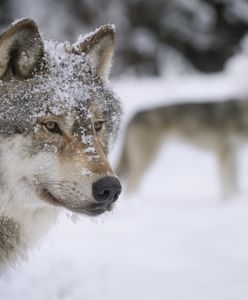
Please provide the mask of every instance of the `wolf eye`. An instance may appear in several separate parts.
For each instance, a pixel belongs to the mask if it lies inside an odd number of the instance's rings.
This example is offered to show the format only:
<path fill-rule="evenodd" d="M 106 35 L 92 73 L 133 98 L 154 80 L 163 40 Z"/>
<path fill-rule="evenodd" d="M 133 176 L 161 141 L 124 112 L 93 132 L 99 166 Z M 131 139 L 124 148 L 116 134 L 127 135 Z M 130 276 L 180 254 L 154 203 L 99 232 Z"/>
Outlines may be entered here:
<path fill-rule="evenodd" d="M 49 132 L 62 135 L 62 132 L 58 124 L 59 123 L 57 123 L 53 121 L 48 121 L 42 124 L 45 126 L 45 127 Z"/>
<path fill-rule="evenodd" d="M 94 123 L 94 128 L 96 132 L 97 132 L 101 131 L 104 121 L 97 121 L 95 122 Z"/>

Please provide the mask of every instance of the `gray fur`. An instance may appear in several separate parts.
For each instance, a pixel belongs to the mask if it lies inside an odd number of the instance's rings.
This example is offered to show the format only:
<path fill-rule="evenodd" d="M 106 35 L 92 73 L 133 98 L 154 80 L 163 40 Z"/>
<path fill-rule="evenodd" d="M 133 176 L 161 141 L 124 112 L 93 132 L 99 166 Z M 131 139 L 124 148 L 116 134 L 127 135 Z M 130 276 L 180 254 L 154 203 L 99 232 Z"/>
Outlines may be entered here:
<path fill-rule="evenodd" d="M 121 114 L 120 102 L 106 83 L 111 61 L 114 44 L 114 28 L 108 25 L 100 28 L 83 40 L 71 45 L 67 42 L 59 44 L 53 41 L 43 43 L 35 23 L 29 19 L 16 22 L 5 31 L 0 37 L 0 195 L 0 271 L 3 264 L 13 262 L 26 253 L 49 228 L 56 219 L 60 207 L 64 207 L 74 212 L 92 215 L 97 215 L 111 209 L 113 203 L 97 203 L 93 196 L 92 187 L 94 182 L 105 176 L 115 176 L 107 160 L 108 149 L 117 136 Z M 48 132 L 44 123 L 49 118 L 59 126 L 61 134 Z M 94 124 L 99 120 L 103 123 L 101 131 L 95 130 Z"/>
<path fill-rule="evenodd" d="M 20 241 L 20 225 L 16 222 L 10 218 L 6 216 L 1 216 L 0 219 L 0 264 L 4 264 L 15 257 L 15 250 L 18 245 Z"/>
<path fill-rule="evenodd" d="M 76 118 L 87 117 L 86 112 L 89 106 L 98 106 L 100 110 L 104 112 L 106 124 L 110 133 L 114 138 L 118 131 L 121 112 L 120 105 L 113 93 L 94 73 L 90 68 L 89 64 L 86 57 L 71 53 L 66 57 L 67 61 L 63 58 L 58 57 L 58 61 L 46 54 L 41 69 L 40 73 L 27 80 L 19 80 L 14 78 L 10 81 L 4 81 L 0 82 L 0 100 L 1 104 L 0 111 L 0 133 L 5 136 L 11 136 L 16 133 L 21 133 L 33 130 L 38 118 L 45 115 L 49 112 L 60 109 L 60 113 L 65 113 L 69 111 L 73 111 L 77 114 Z M 62 51 L 63 56 L 67 53 Z M 15 123 L 11 121 L 15 119 Z"/>

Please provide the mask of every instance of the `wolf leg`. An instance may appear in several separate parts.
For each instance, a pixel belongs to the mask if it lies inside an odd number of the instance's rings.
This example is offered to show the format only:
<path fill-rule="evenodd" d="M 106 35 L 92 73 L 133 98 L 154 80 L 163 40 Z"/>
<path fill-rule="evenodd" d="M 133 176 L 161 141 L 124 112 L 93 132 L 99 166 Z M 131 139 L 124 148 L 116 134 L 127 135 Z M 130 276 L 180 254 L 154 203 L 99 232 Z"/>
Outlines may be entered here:
<path fill-rule="evenodd" d="M 236 150 L 228 143 L 223 143 L 219 149 L 218 152 L 218 157 L 220 173 L 220 176 L 222 188 L 222 197 L 224 200 L 229 198 L 236 193 L 237 193 L 237 176 L 236 155 Z"/>
<path fill-rule="evenodd" d="M 140 182 L 143 175 L 150 164 L 153 160 L 156 154 L 160 144 L 162 136 L 160 132 L 153 128 L 147 128 L 146 126 L 142 127 L 143 126 L 138 126 L 131 131 L 127 139 L 126 160 L 128 166 L 127 183 L 127 192 L 132 192 L 136 190 Z"/>

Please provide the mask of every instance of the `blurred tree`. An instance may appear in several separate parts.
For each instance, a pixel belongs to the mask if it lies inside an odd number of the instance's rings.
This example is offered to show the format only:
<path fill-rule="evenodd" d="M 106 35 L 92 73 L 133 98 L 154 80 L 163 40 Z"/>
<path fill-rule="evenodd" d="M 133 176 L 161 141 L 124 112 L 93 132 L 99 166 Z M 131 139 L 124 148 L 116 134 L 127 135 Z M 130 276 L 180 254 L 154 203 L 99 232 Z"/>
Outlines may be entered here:
<path fill-rule="evenodd" d="M 0 28 L 1 30 L 8 24 L 12 21 L 11 14 L 11 5 L 9 1 L 7 0 L 0 0 Z"/>
<path fill-rule="evenodd" d="M 168 47 L 183 55 L 185 59 L 191 63 L 195 68 L 203 72 L 214 72 L 222 70 L 227 59 L 234 54 L 238 47 L 248 28 L 248 0 L 143 0 L 106 0 L 102 1 L 94 0 L 74 0 L 70 2 L 74 9 L 75 14 L 84 24 L 93 26 L 108 22 L 113 22 L 117 25 L 120 37 L 119 40 L 120 70 L 129 68 L 140 74 L 152 74 L 159 75 L 162 71 L 163 66 L 166 65 L 166 60 Z"/>
<path fill-rule="evenodd" d="M 248 5 L 247 1 L 239 0 L 232 1 L 224 0 L 204 0 L 200 1 L 190 1 L 192 5 L 185 6 L 186 0 L 183 5 L 180 1 L 178 7 L 174 4 L 172 8 L 167 9 L 167 15 L 164 19 L 161 34 L 162 41 L 171 45 L 188 58 L 196 68 L 204 72 L 214 72 L 222 69 L 227 59 L 234 54 L 242 38 L 246 33 L 248 26 L 248 20 L 241 17 L 238 10 L 240 10 L 235 8 L 235 2 L 237 8 L 244 9 L 248 15 Z"/>

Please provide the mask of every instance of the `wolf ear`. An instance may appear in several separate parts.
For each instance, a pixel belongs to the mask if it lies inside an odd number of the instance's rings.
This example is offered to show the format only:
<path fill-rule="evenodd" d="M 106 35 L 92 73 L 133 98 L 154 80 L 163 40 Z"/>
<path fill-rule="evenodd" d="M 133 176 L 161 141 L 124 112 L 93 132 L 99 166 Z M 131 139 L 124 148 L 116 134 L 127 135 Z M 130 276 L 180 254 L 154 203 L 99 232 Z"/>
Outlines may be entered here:
<path fill-rule="evenodd" d="M 31 76 L 41 57 L 43 56 L 44 46 L 36 24 L 32 19 L 23 19 L 14 23 L 3 32 L 0 36 L 0 79 L 9 79 L 14 76 L 20 78 L 27 78 Z"/>
<path fill-rule="evenodd" d="M 109 74 L 111 67 L 112 60 L 115 43 L 115 30 L 114 25 L 108 24 L 103 26 L 102 26 L 93 33 L 88 36 L 83 42 L 77 44 L 77 48 L 80 52 L 84 52 L 88 55 L 91 65 L 96 71 L 97 75 L 105 82 L 108 81 Z"/>

